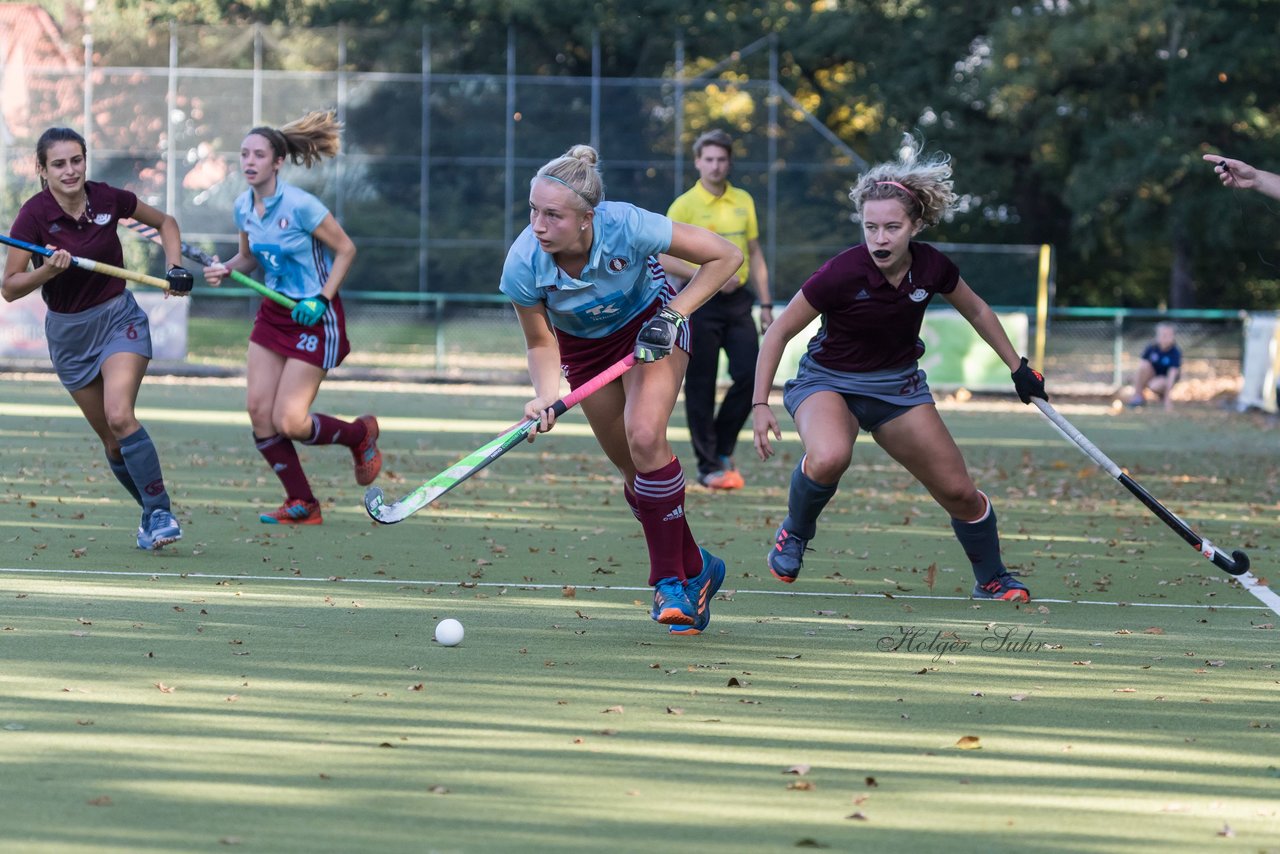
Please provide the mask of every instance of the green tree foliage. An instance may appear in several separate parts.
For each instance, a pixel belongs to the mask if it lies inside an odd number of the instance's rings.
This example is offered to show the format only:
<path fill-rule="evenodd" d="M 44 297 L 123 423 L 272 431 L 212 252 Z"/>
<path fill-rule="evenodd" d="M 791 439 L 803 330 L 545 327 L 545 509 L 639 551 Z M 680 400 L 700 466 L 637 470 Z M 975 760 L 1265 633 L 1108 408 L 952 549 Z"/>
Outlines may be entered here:
<path fill-rule="evenodd" d="M 767 51 L 735 55 L 771 34 L 780 52 L 779 80 L 795 100 L 867 161 L 891 157 L 907 132 L 952 155 L 965 208 L 930 236 L 958 242 L 1051 242 L 1059 248 L 1059 301 L 1070 304 L 1270 307 L 1280 299 L 1274 270 L 1257 259 L 1280 260 L 1280 223 L 1257 196 L 1223 191 L 1200 154 L 1216 150 L 1275 170 L 1280 164 L 1280 105 L 1274 84 L 1274 47 L 1280 34 L 1278 0 L 1029 0 L 1021 5 L 985 0 L 772 0 L 766 2 L 521 0 L 99 0 L 97 24 L 159 49 L 158 22 L 210 25 L 203 51 L 225 53 L 243 66 L 243 24 L 266 23 L 278 42 L 271 67 L 335 69 L 333 26 L 344 25 L 351 69 L 417 72 L 425 27 L 435 75 L 492 74 L 494 78 L 444 81 L 431 94 L 432 121 L 450 131 L 433 143 L 433 156 L 500 152 L 506 144 L 504 74 L 509 33 L 516 32 L 516 73 L 536 78 L 587 76 L 596 62 L 605 77 L 673 79 L 677 40 L 683 44 L 686 75 L 718 69 L 691 89 L 684 105 L 684 145 L 711 123 L 732 128 L 744 145 L 738 159 L 762 163 L 767 149 Z M 857 239 L 855 228 L 829 214 L 848 187 L 850 165 L 841 150 L 796 133 L 780 141 L 779 158 L 827 159 L 833 169 L 794 176 L 780 189 L 788 214 L 777 227 L 790 240 L 842 244 Z M 356 151 L 418 157 L 421 99 L 390 84 L 353 103 L 348 144 Z M 437 168 L 431 175 L 432 236 L 493 235 L 521 210 L 502 210 L 502 190 Z M 661 159 L 671 155 L 669 91 L 611 90 L 605 114 L 652 117 L 649 130 L 604 140 L 607 159 Z M 521 118 L 544 131 L 537 153 L 519 148 L 529 135 L 517 126 L 517 162 L 531 167 L 544 158 L 559 123 L 582 128 L 589 105 L 586 91 L 568 87 L 554 108 Z M 348 215 L 383 219 L 377 229 L 403 232 L 417 196 L 416 173 L 390 197 L 357 204 Z M 662 209 L 672 176 L 638 168 L 610 173 L 614 195 Z M 298 32 L 325 27 L 309 47 Z M 800 114 L 783 104 L 782 122 L 800 122 Z M 450 269 L 462 274 L 468 259 L 461 252 Z M 802 276 L 805 260 L 786 272 Z"/>

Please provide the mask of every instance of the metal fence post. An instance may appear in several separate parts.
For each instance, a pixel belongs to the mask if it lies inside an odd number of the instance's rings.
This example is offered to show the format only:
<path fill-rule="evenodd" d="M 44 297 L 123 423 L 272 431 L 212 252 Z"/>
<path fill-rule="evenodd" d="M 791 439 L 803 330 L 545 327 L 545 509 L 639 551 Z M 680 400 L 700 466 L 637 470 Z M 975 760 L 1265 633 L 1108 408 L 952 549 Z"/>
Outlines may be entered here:
<path fill-rule="evenodd" d="M 1113 322 L 1113 386 L 1118 390 L 1122 384 L 1123 333 L 1125 313 L 1122 309 L 1116 313 Z"/>
<path fill-rule="evenodd" d="M 446 297 L 438 294 L 435 299 L 435 371 L 443 371 L 445 360 L 444 314 L 446 303 Z"/>

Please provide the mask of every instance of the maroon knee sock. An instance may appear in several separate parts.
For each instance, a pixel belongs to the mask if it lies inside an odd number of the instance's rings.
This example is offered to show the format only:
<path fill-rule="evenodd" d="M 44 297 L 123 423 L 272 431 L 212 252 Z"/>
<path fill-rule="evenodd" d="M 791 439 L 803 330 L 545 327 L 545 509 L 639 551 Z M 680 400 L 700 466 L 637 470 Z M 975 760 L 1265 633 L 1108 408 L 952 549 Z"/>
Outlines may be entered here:
<path fill-rule="evenodd" d="M 311 434 L 303 443 L 310 445 L 325 445 L 338 444 L 350 447 L 356 447 L 364 439 L 368 429 L 363 423 L 352 421 L 345 421 L 326 414 L 314 413 L 311 416 L 312 427 Z"/>
<path fill-rule="evenodd" d="M 256 447 L 270 466 L 284 486 L 287 500 L 297 499 L 312 502 L 316 500 L 305 474 L 292 441 L 278 434 L 267 438 L 254 437 Z"/>
<path fill-rule="evenodd" d="M 671 462 L 656 471 L 644 473 L 638 471 L 634 485 L 636 504 L 649 552 L 651 565 L 649 584 L 653 585 L 663 578 L 676 577 L 682 581 L 686 580 L 684 546 L 684 533 L 687 527 L 684 517 L 685 480 L 678 460 L 673 458 Z"/>

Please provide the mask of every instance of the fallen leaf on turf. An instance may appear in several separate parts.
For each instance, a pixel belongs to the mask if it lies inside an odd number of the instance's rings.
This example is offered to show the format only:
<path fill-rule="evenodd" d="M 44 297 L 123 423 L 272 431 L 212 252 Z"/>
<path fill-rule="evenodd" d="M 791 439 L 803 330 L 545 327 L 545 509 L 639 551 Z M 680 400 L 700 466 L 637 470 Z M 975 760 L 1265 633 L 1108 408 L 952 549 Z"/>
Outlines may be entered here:
<path fill-rule="evenodd" d="M 805 775 L 811 770 L 811 766 L 804 764 L 799 764 L 788 767 L 782 773 L 786 774 Z"/>
<path fill-rule="evenodd" d="M 665 713 L 678 716 L 684 714 L 684 708 L 674 707 L 668 706 Z"/>
<path fill-rule="evenodd" d="M 1133 633 L 1130 630 L 1124 629 L 1120 629 L 1113 634 L 1120 635 L 1128 635 Z"/>
<path fill-rule="evenodd" d="M 430 793 L 435 794 L 449 794 L 450 790 L 444 785 L 437 784 L 430 787 L 426 790 Z"/>
<path fill-rule="evenodd" d="M 1213 667 L 1221 667 L 1225 666 L 1225 661 L 1221 660 L 1210 660 L 1205 662 L 1206 664 Z"/>
<path fill-rule="evenodd" d="M 1165 633 L 1164 629 L 1159 627 L 1153 626 L 1147 628 L 1143 630 L 1143 633 L 1148 634 L 1157 635 L 1161 635 Z"/>
<path fill-rule="evenodd" d="M 878 782 L 875 777 L 867 776 L 864 782 L 867 787 L 878 787 Z"/>
<path fill-rule="evenodd" d="M 931 564 L 926 568 L 925 581 L 926 585 L 931 592 L 933 590 L 938 570 L 936 562 Z"/>
<path fill-rule="evenodd" d="M 1113 689 L 1113 692 L 1118 693 L 1135 693 L 1136 689 L 1129 687 L 1121 688 Z"/>
<path fill-rule="evenodd" d="M 780 655 L 774 657 L 778 659 L 789 660 L 793 660 L 800 659 L 802 654 L 792 654 Z"/>
<path fill-rule="evenodd" d="M 981 749 L 980 738 L 975 736 L 963 736 L 954 745 L 957 749 L 970 750 Z"/>
<path fill-rule="evenodd" d="M 730 677 L 727 682 L 726 687 L 742 687 L 743 683 L 739 681 L 736 677 Z"/>
<path fill-rule="evenodd" d="M 795 847 L 802 848 L 813 848 L 824 849 L 830 846 L 811 838 L 804 838 L 799 840 L 795 843 Z"/>
<path fill-rule="evenodd" d="M 219 839 L 219 844 L 230 846 L 240 845 L 242 843 L 242 839 L 238 837 L 229 836 L 227 837 L 223 837 Z"/>
<path fill-rule="evenodd" d="M 157 688 L 160 692 L 168 694 L 172 693 L 176 690 L 175 687 L 164 685 L 166 684 L 158 682 L 153 684 L 155 688 Z"/>
<path fill-rule="evenodd" d="M 1234 830 L 1228 825 L 1224 823 L 1222 829 L 1217 832 L 1217 836 L 1227 838 L 1231 838 L 1235 836 Z"/>
<path fill-rule="evenodd" d="M 95 798 L 89 799 L 86 803 L 93 806 L 112 806 L 112 799 L 108 796 L 104 795 Z"/>
<path fill-rule="evenodd" d="M 407 690 L 414 692 L 419 692 L 424 690 L 424 683 L 415 683 L 417 684 L 410 685 Z"/>
<path fill-rule="evenodd" d="M 572 586 L 564 586 L 561 591 L 564 598 L 576 598 L 576 588 Z"/>
<path fill-rule="evenodd" d="M 857 811 L 845 817 L 847 819 L 864 821 L 868 820 L 866 815 L 860 811 Z"/>
<path fill-rule="evenodd" d="M 1077 660 L 1072 662 L 1073 665 L 1078 666 L 1091 666 L 1091 660 Z"/>
<path fill-rule="evenodd" d="M 1026 700 L 1028 695 L 1024 694 L 1014 694 L 1009 697 L 1009 699 L 1016 702 L 1020 702 Z"/>
<path fill-rule="evenodd" d="M 786 788 L 789 790 L 806 791 L 811 791 L 816 789 L 815 784 L 810 781 L 804 780 L 797 780 L 787 784 Z"/>
<path fill-rule="evenodd" d="M 618 734 L 618 730 L 614 729 L 605 729 L 598 731 L 598 734 L 605 736 L 614 736 Z"/>
<path fill-rule="evenodd" d="M 617 705 L 606 708 L 601 713 L 613 713 L 622 714 L 624 711 L 624 707 L 621 705 Z"/>

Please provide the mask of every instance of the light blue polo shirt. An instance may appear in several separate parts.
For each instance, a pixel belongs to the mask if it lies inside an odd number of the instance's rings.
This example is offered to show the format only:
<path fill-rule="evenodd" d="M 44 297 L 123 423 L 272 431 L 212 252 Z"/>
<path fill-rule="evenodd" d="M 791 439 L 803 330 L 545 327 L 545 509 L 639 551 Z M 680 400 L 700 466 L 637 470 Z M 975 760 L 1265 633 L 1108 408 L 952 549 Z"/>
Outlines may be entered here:
<path fill-rule="evenodd" d="M 499 289 L 518 305 L 530 307 L 544 302 L 552 327 L 580 338 L 602 338 L 620 329 L 655 300 L 668 283 L 655 256 L 668 250 L 672 239 L 672 221 L 666 217 L 623 202 L 601 202 L 595 209 L 593 240 L 588 261 L 579 278 L 570 277 L 559 268 L 553 257 L 542 249 L 529 226 L 524 229 L 508 250 Z"/>
<path fill-rule="evenodd" d="M 332 266 L 332 251 L 311 234 L 330 212 L 321 201 L 309 193 L 277 179 L 277 192 L 264 200 L 265 214 L 260 218 L 254 208 L 252 189 L 237 197 L 234 210 L 238 229 L 247 234 L 250 249 L 265 274 L 265 284 L 283 295 L 299 300 L 314 296 L 320 292 Z"/>

